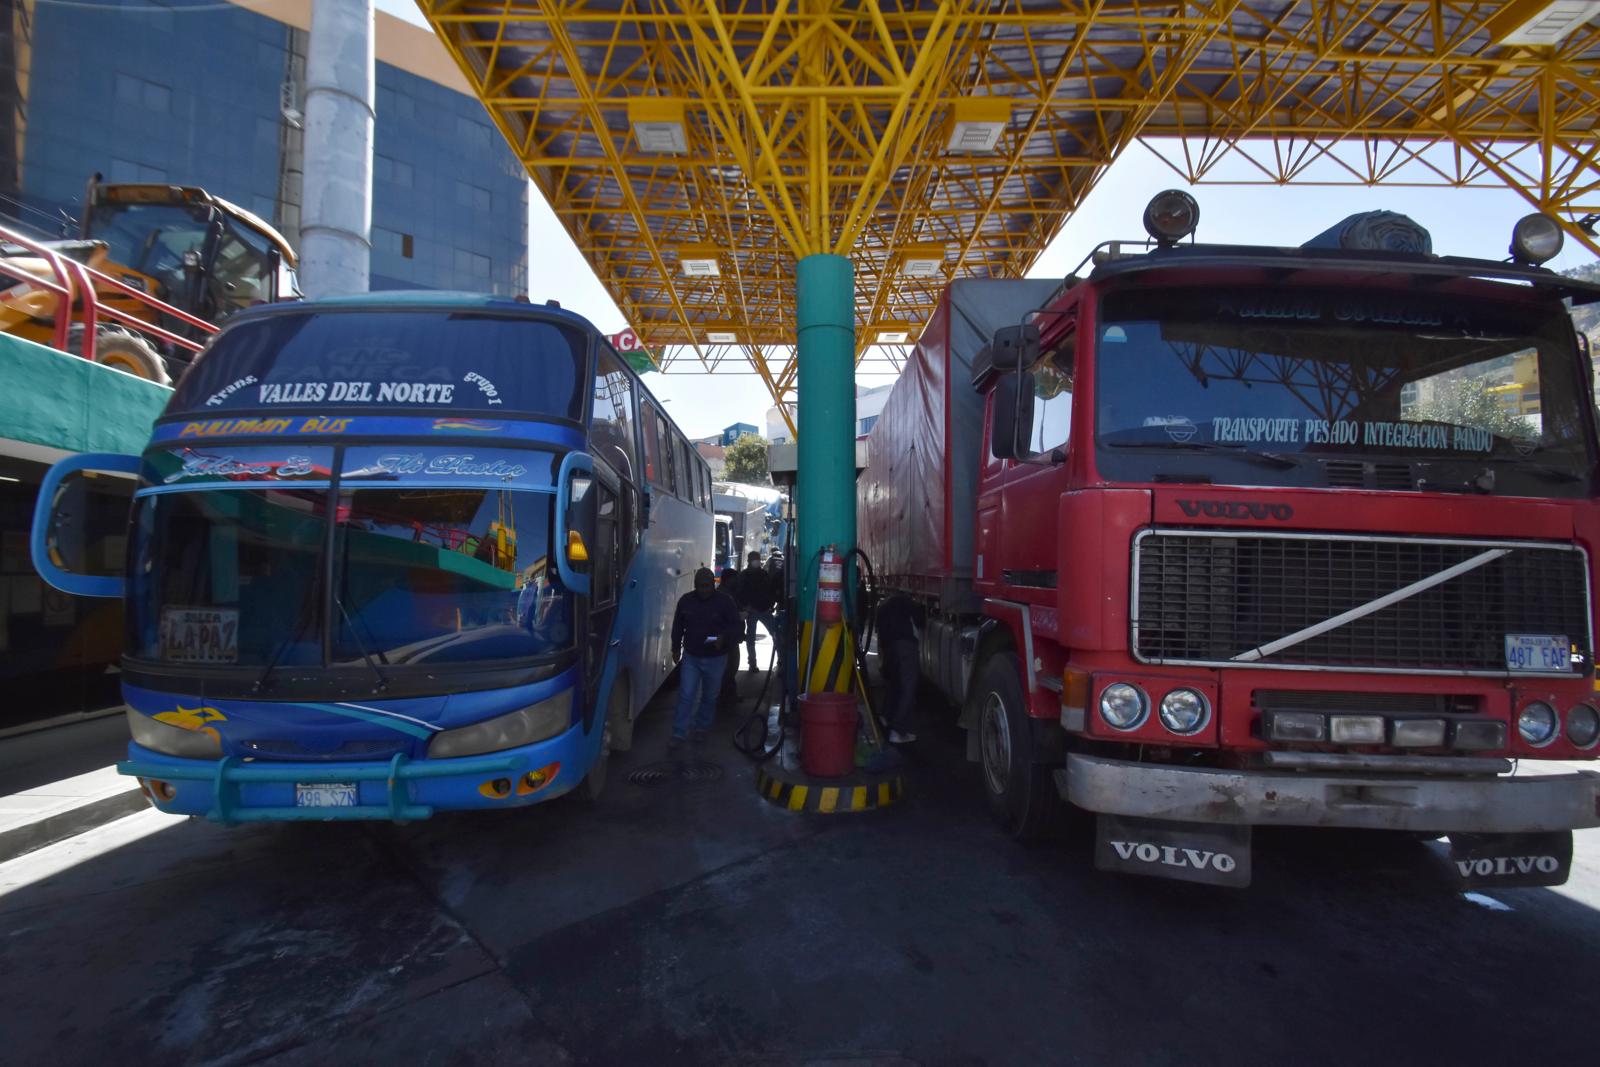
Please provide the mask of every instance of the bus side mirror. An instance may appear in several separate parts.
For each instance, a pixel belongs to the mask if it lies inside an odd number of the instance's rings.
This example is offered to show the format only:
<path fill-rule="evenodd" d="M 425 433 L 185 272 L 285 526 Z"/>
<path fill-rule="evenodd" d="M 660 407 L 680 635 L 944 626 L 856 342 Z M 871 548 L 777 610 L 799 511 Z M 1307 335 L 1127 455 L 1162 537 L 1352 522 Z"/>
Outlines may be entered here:
<path fill-rule="evenodd" d="M 996 371 L 1027 370 L 1037 363 L 1040 353 L 1040 334 L 1038 326 L 1032 323 L 1024 323 L 1016 325 L 1003 327 L 995 331 L 989 346 L 992 365 Z"/>
<path fill-rule="evenodd" d="M 51 586 L 75 596 L 120 597 L 124 595 L 128 506 L 137 483 L 131 478 L 94 477 L 99 472 L 137 476 L 140 468 L 139 456 L 107 453 L 88 453 L 71 456 L 54 464 L 42 480 L 35 506 L 29 547 L 35 569 Z"/>
<path fill-rule="evenodd" d="M 1034 375 L 1030 372 L 1023 371 L 1009 373 L 999 378 L 992 393 L 991 452 L 997 459 L 1019 459 L 1027 456 L 1027 442 L 1032 438 Z"/>
<path fill-rule="evenodd" d="M 555 536 L 550 553 L 555 559 L 558 574 L 564 586 L 577 596 L 589 596 L 591 591 L 590 577 L 587 571 L 587 549 L 583 545 L 581 530 L 593 530 L 592 514 L 595 496 L 592 458 L 584 452 L 570 452 L 562 460 L 557 479 Z M 573 547 L 581 547 L 582 551 L 575 553 Z"/>

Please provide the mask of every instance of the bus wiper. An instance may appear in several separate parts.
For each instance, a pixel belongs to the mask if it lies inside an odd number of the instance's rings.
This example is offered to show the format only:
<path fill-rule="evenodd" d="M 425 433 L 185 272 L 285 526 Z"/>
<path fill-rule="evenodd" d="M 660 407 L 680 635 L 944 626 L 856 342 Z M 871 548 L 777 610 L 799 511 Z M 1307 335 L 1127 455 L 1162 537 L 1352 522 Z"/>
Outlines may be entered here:
<path fill-rule="evenodd" d="M 268 680 L 278 665 L 280 660 L 289 647 L 298 641 L 313 616 L 312 608 L 315 602 L 312 594 L 319 584 L 314 578 L 307 586 L 303 594 L 299 613 L 294 629 L 286 639 L 279 644 L 263 670 L 252 685 L 252 692 L 258 693 L 262 692 Z"/>
<path fill-rule="evenodd" d="M 335 590 L 333 600 L 349 628 L 366 664 L 378 681 L 377 691 L 381 692 L 389 687 L 385 673 L 379 669 L 361 636 L 355 621 L 345 606 L 341 595 Z M 348 579 L 350 538 L 347 533 L 342 539 L 343 543 L 340 565 L 340 587 L 343 588 Z M 380 648 L 379 657 L 384 656 Z"/>
<path fill-rule="evenodd" d="M 381 692 L 389 687 L 385 673 L 380 670 L 361 637 L 355 622 L 346 608 L 341 597 L 335 594 L 334 602 L 345 620 L 366 664 L 378 681 L 377 692 Z"/>
<path fill-rule="evenodd" d="M 1298 467 L 1299 462 L 1278 452 L 1252 450 L 1241 444 L 1193 441 L 1189 442 L 1165 441 L 1134 441 L 1130 442 L 1105 442 L 1106 447 L 1121 449 L 1157 449 L 1191 451 L 1220 452 L 1272 466 L 1287 469 Z"/>

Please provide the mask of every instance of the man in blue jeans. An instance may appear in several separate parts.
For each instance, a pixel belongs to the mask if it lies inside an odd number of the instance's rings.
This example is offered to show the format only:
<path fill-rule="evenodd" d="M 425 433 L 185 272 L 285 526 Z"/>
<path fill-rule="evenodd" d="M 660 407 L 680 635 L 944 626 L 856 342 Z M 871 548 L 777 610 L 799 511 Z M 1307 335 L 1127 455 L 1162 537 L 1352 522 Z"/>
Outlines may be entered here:
<path fill-rule="evenodd" d="M 742 628 L 738 610 L 727 594 L 717 590 L 713 573 L 706 567 L 695 573 L 694 590 L 680 598 L 676 608 L 671 637 L 674 658 L 680 662 L 678 700 L 668 749 L 674 750 L 685 740 L 703 741 L 713 721 L 728 650 L 737 647 Z"/>

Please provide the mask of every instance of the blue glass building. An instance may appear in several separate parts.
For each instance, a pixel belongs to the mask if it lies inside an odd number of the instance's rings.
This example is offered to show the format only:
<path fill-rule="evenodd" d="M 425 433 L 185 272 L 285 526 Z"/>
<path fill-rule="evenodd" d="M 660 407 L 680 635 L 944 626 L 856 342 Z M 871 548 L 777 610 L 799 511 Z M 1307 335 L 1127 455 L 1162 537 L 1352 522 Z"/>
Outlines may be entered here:
<path fill-rule="evenodd" d="M 0 0 L 20 30 L 8 41 L 13 79 L 0 78 L 0 95 L 12 95 L 0 133 L 10 151 L 0 154 L 0 206 L 6 214 L 47 231 L 78 215 L 87 178 L 98 171 L 111 181 L 161 181 L 203 187 L 268 219 L 298 245 L 299 134 L 283 113 L 301 102 L 309 0 L 279 0 L 264 7 L 278 18 L 208 0 L 129 0 L 97 6 L 27 5 Z M 378 14 L 371 279 L 373 289 L 446 288 L 513 294 L 526 291 L 527 181 L 517 161 L 428 30 Z"/>

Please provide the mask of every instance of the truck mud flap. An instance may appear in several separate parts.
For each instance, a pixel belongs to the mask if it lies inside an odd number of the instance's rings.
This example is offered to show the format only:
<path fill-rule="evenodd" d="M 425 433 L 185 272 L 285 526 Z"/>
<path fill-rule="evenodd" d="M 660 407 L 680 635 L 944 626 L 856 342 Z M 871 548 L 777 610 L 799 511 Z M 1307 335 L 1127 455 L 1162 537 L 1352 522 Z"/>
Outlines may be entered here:
<path fill-rule="evenodd" d="M 1558 886 L 1568 881 L 1573 849 L 1572 831 L 1514 834 L 1449 834 L 1451 866 L 1462 888 L 1535 887 Z"/>
<path fill-rule="evenodd" d="M 1096 816 L 1095 864 L 1098 869 L 1232 887 L 1248 887 L 1251 879 L 1251 827 L 1242 825 L 1187 823 L 1100 814 Z"/>

